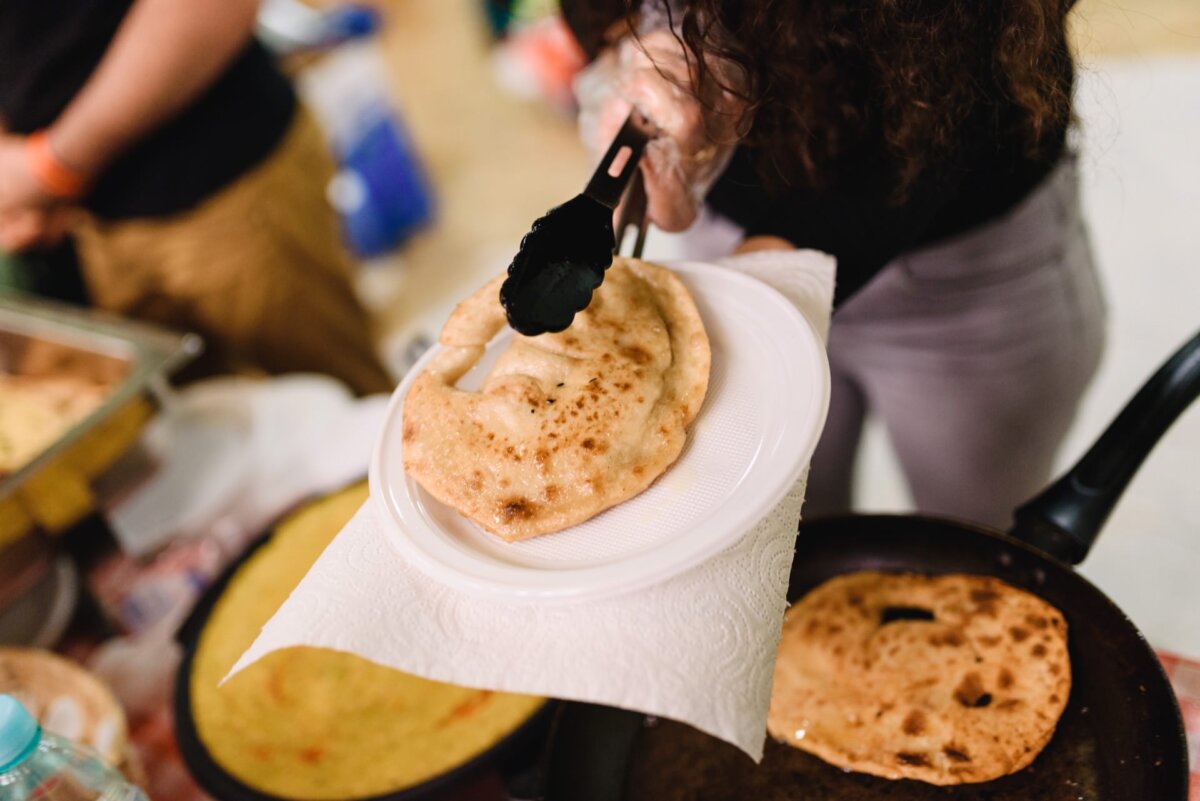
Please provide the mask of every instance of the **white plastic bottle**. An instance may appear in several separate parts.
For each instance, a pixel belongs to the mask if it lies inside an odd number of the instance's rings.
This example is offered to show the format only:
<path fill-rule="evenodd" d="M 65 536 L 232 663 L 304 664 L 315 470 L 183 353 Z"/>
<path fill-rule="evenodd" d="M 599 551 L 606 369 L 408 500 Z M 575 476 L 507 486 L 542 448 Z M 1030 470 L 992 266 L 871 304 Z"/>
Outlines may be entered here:
<path fill-rule="evenodd" d="M 147 796 L 138 788 L 126 782 L 120 774 L 88 749 L 43 730 L 20 702 L 10 695 L 0 695 L 0 801 L 148 801 Z"/>

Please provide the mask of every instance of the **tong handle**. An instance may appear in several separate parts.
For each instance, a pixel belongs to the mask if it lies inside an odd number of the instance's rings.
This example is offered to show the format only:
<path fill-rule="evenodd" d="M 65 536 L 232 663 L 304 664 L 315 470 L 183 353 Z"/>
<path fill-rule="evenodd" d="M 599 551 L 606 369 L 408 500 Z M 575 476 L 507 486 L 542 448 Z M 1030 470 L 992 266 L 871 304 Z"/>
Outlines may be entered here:
<path fill-rule="evenodd" d="M 610 209 L 615 209 L 636 170 L 643 151 L 649 139 L 642 116 L 636 109 L 629 115 L 601 160 L 594 174 L 582 193 Z M 610 170 L 619 153 L 627 147 L 631 153 L 616 176 L 611 175 Z"/>
<path fill-rule="evenodd" d="M 615 253 L 619 254 L 628 229 L 632 226 L 636 232 L 630 256 L 634 258 L 641 258 L 648 228 L 647 207 L 648 202 L 643 177 L 640 170 L 633 178 L 615 228 Z"/>

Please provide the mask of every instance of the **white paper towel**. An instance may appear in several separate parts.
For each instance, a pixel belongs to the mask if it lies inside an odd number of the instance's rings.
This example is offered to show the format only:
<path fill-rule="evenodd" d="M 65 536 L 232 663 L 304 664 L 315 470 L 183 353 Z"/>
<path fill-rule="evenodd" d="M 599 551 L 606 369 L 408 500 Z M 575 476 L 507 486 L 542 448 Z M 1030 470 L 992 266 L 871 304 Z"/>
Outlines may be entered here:
<path fill-rule="evenodd" d="M 785 499 L 742 540 L 693 569 L 647 589 L 607 599 L 571 604 L 496 603 L 465 596 L 433 581 L 401 559 L 386 541 L 381 518 L 369 501 L 342 530 L 234 668 L 231 676 L 274 650 L 301 645 L 336 649 L 427 678 L 467 686 L 606 704 L 679 720 L 736 745 L 756 760 L 761 757 L 772 678 L 796 530 L 807 478 L 807 469 Z M 834 259 L 813 251 L 765 251 L 728 258 L 720 263 L 772 285 L 798 307 L 824 339 L 828 329 L 834 277 Z"/>

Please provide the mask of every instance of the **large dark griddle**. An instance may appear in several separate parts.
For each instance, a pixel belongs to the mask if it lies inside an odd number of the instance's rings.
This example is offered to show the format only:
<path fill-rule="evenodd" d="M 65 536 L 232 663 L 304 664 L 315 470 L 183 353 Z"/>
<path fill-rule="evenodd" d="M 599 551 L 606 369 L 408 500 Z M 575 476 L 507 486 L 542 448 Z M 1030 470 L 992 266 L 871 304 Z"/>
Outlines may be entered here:
<path fill-rule="evenodd" d="M 1077 465 L 1039 496 L 1016 511 L 1014 527 L 1007 533 L 955 521 L 917 516 L 847 516 L 801 524 L 787 594 L 791 602 L 834 576 L 865 569 L 927 574 L 968 573 L 995 577 L 1036 594 L 1059 609 L 1068 621 L 1073 684 L 1068 705 L 1051 742 L 1029 767 L 1011 776 L 980 784 L 938 787 L 915 781 L 891 781 L 838 769 L 791 747 L 771 742 L 759 767 L 734 748 L 677 723 L 649 721 L 637 713 L 584 704 L 567 704 L 560 719 L 549 764 L 546 801 L 725 801 L 734 799 L 855 801 L 986 800 L 1187 801 L 1189 776 L 1186 737 L 1176 698 L 1158 659 L 1134 624 L 1105 595 L 1070 567 L 1083 560 L 1124 488 L 1158 439 L 1200 393 L 1200 333 L 1162 365 Z"/>

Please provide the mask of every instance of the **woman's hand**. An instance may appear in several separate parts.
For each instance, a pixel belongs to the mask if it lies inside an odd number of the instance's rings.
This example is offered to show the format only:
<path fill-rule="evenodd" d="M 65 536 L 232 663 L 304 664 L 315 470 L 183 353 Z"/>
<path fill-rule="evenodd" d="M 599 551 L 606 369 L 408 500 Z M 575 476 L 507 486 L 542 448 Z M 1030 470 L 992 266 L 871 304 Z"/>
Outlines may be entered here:
<path fill-rule="evenodd" d="M 650 220 L 665 231 L 681 231 L 693 224 L 708 189 L 725 166 L 739 137 L 744 115 L 741 103 L 730 89 L 742 86 L 740 72 L 733 66 L 710 58 L 706 63 L 710 76 L 703 87 L 694 86 L 695 60 L 671 31 L 658 29 L 636 39 L 628 37 L 606 51 L 576 79 L 576 94 L 581 106 L 579 124 L 583 140 L 597 159 L 605 150 L 634 106 L 656 126 L 659 133 L 648 145 L 640 166 L 645 182 Z"/>
<path fill-rule="evenodd" d="M 25 137 L 0 133 L 0 249 L 15 252 L 41 245 L 46 246 L 54 244 L 66 234 L 74 223 L 76 214 L 74 210 L 58 203 L 49 195 L 31 170 Z"/>

